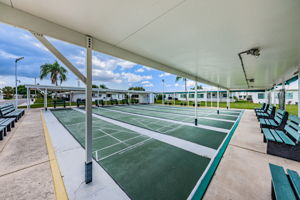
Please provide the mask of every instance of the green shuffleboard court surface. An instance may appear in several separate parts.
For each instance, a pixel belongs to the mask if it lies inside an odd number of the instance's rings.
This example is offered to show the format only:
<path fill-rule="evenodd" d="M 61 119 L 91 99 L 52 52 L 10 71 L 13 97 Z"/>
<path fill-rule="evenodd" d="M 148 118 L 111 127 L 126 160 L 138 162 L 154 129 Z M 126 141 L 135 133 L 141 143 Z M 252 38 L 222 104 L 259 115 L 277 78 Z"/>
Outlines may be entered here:
<path fill-rule="evenodd" d="M 227 134 L 223 132 L 205 129 L 197 127 L 178 124 L 175 122 L 168 122 L 157 119 L 153 119 L 145 117 L 131 115 L 126 113 L 114 112 L 115 111 L 110 109 L 104 108 L 93 108 L 93 113 L 109 118 L 123 122 L 153 131 L 168 135 L 185 140 L 204 146 L 216 149 L 218 148 Z"/>
<path fill-rule="evenodd" d="M 148 110 L 160 112 L 164 112 L 178 114 L 188 116 L 194 116 L 195 114 L 195 110 L 187 110 L 183 108 L 175 109 L 171 109 L 175 107 L 173 106 L 160 106 L 142 105 L 130 105 L 130 107 L 136 108 L 144 110 Z M 198 117 L 207 117 L 219 119 L 234 120 L 236 120 L 237 119 L 239 115 L 238 113 L 230 114 L 220 113 L 222 114 L 217 114 L 217 110 L 210 111 L 207 109 L 202 109 L 198 108 Z"/>
<path fill-rule="evenodd" d="M 150 110 L 139 109 L 138 107 L 124 106 L 113 106 L 111 107 L 106 108 L 108 109 L 117 110 L 125 112 L 138 114 L 148 116 L 154 117 L 167 119 L 184 122 L 190 123 L 194 123 L 195 118 L 193 116 L 187 115 L 179 115 L 171 113 L 165 112 L 150 111 Z M 232 122 L 216 120 L 201 118 L 198 119 L 198 124 L 215 127 L 220 128 L 228 129 L 229 130 L 233 126 L 234 122 Z"/>
<path fill-rule="evenodd" d="M 143 200 L 152 199 L 161 199 L 180 200 L 188 198 L 195 186 L 197 182 L 209 164 L 210 159 L 195 154 L 140 134 L 138 133 L 102 120 L 93 117 L 93 157 L 108 173 L 131 199 Z M 84 130 L 85 118 L 84 114 L 78 111 L 70 109 L 52 110 L 53 114 L 78 142 L 84 147 L 85 143 Z M 208 143 L 210 139 L 213 144 L 207 146 L 214 146 L 216 149 L 221 140 L 217 135 L 225 137 L 226 133 L 215 133 L 211 132 L 205 136 L 216 135 L 205 142 Z M 202 133 L 196 133 L 203 141 Z M 185 130 L 190 133 L 196 130 Z M 218 143 L 212 140 L 220 140 Z"/>

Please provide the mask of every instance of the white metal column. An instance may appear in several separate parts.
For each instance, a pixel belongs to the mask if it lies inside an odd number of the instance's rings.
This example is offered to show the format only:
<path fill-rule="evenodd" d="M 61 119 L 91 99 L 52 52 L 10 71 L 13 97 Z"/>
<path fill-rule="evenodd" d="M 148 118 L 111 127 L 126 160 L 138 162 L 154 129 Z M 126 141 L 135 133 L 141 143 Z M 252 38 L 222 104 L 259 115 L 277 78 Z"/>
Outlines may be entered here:
<path fill-rule="evenodd" d="M 44 92 L 44 108 L 47 112 L 47 87 Z"/>
<path fill-rule="evenodd" d="M 188 90 L 187 96 L 186 100 L 187 98 L 187 103 L 186 101 L 188 107 L 189 105 L 189 92 Z"/>
<path fill-rule="evenodd" d="M 212 98 L 212 93 L 211 91 L 210 96 L 211 108 L 213 107 L 212 101 L 213 103 Z"/>
<path fill-rule="evenodd" d="M 174 105 L 176 105 L 175 94 L 174 92 Z"/>
<path fill-rule="evenodd" d="M 227 109 L 229 109 L 229 90 L 227 90 L 227 100 L 226 98 L 227 102 Z"/>
<path fill-rule="evenodd" d="M 194 97 L 195 111 L 195 126 L 197 126 L 197 118 L 198 120 L 197 114 L 198 116 L 197 110 L 198 106 L 197 97 L 197 83 L 195 80 L 195 92 Z"/>
<path fill-rule="evenodd" d="M 207 107 L 207 104 L 208 92 L 206 91 L 205 103 L 205 107 Z"/>
<path fill-rule="evenodd" d="M 219 114 L 219 100 L 220 96 L 219 98 L 219 92 L 220 88 L 218 86 L 217 95 L 217 114 Z"/>
<path fill-rule="evenodd" d="M 298 72 L 299 70 L 298 75 L 298 117 L 300 117 L 300 68 L 298 68 Z"/>
<path fill-rule="evenodd" d="M 272 92 L 273 102 L 273 106 L 276 106 L 276 102 L 275 93 L 275 85 Z"/>
<path fill-rule="evenodd" d="M 92 42 L 93 42 L 91 37 L 87 36 L 86 39 L 86 88 L 85 92 L 86 98 L 86 103 L 85 110 L 86 108 L 85 125 L 85 150 L 86 155 L 85 170 L 85 180 L 86 184 L 92 182 Z"/>
<path fill-rule="evenodd" d="M 29 110 L 30 100 L 30 95 L 29 88 L 27 88 L 27 110 Z"/>

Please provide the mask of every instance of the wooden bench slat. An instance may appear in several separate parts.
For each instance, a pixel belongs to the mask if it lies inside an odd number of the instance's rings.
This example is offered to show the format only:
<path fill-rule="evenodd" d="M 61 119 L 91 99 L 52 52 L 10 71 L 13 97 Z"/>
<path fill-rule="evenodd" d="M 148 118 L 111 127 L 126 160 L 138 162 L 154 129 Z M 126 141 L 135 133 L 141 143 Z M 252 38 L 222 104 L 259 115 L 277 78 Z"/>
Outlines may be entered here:
<path fill-rule="evenodd" d="M 287 168 L 287 172 L 288 174 L 294 189 L 296 195 L 299 200 L 300 198 L 300 178 L 299 174 L 295 171 L 288 169 Z"/>
<path fill-rule="evenodd" d="M 276 130 L 277 135 L 278 134 L 285 144 L 292 145 L 294 146 L 296 144 L 283 132 L 284 131 Z"/>
<path fill-rule="evenodd" d="M 289 118 L 290 120 L 296 122 L 296 123 L 300 124 L 300 118 L 294 115 L 290 115 Z"/>
<path fill-rule="evenodd" d="M 300 126 L 297 125 L 299 124 L 293 123 L 293 122 L 289 120 L 288 122 L 287 120 L 287 124 L 291 126 L 293 128 L 299 131 L 300 131 Z"/>
<path fill-rule="evenodd" d="M 283 143 L 283 141 L 279 135 L 278 135 L 274 129 L 270 129 L 270 131 L 274 137 L 276 141 L 276 142 L 281 143 Z"/>
<path fill-rule="evenodd" d="M 300 134 L 289 126 L 287 125 L 286 124 L 285 129 L 289 135 L 290 135 L 297 141 L 299 141 L 300 139 Z"/>
<path fill-rule="evenodd" d="M 271 135 L 270 129 L 265 128 L 261 129 L 263 130 L 263 133 L 266 139 L 270 141 L 275 141 L 275 139 L 272 134 Z"/>
<path fill-rule="evenodd" d="M 272 184 L 274 188 L 274 192 L 277 200 L 296 200 L 293 190 L 291 186 L 284 170 L 282 167 L 269 163 L 269 166 L 272 178 Z"/>

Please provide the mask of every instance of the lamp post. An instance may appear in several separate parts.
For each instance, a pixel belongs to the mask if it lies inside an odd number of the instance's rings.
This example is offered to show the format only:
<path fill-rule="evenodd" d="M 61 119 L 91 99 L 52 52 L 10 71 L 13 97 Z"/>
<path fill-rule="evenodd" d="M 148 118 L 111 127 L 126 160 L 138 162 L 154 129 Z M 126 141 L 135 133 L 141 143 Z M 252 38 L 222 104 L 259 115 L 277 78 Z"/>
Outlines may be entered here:
<path fill-rule="evenodd" d="M 164 79 L 162 79 L 163 88 L 162 99 L 162 103 L 164 106 Z"/>
<path fill-rule="evenodd" d="M 15 60 L 15 86 L 16 90 L 15 95 L 16 95 L 15 100 L 15 106 L 16 110 L 18 106 L 18 92 L 17 88 L 18 84 L 17 73 L 17 65 L 18 61 L 22 60 L 23 58 L 24 60 L 24 57 L 20 57 L 16 59 Z"/>

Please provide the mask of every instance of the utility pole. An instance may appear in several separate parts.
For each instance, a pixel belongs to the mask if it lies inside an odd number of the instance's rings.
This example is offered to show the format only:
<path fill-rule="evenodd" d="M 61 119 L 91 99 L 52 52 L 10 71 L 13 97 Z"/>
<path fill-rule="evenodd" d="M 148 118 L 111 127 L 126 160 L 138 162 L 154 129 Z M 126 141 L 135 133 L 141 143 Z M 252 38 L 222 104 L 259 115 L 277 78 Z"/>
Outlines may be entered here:
<path fill-rule="evenodd" d="M 18 106 L 18 85 L 17 70 L 17 65 L 18 61 L 22 60 L 23 58 L 24 60 L 24 57 L 20 57 L 16 59 L 15 60 L 15 91 L 16 89 L 15 93 L 16 97 L 15 98 L 15 107 L 17 110 Z"/>

